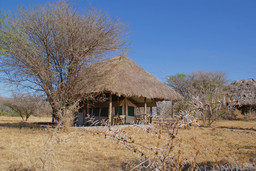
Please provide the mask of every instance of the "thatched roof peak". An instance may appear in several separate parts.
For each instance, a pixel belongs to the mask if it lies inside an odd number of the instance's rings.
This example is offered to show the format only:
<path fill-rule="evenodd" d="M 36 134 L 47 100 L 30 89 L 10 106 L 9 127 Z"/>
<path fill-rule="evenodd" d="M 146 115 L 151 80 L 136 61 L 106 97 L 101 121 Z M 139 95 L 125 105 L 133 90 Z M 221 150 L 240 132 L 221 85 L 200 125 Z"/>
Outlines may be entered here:
<path fill-rule="evenodd" d="M 133 61 L 124 55 L 114 57 L 96 63 L 87 68 L 86 72 L 85 85 L 88 85 L 86 89 L 86 93 L 98 93 L 109 92 L 116 95 L 130 97 L 134 96 L 139 97 L 145 97 L 149 99 L 162 100 L 170 100 L 177 101 L 183 98 L 175 91 L 139 66 Z"/>
<path fill-rule="evenodd" d="M 242 84 L 240 83 L 244 84 L 243 83 L 249 84 L 253 83 L 251 84 L 255 84 L 256 83 L 254 79 L 252 78 L 250 79 L 246 79 L 233 81 L 230 85 L 235 84 Z"/>

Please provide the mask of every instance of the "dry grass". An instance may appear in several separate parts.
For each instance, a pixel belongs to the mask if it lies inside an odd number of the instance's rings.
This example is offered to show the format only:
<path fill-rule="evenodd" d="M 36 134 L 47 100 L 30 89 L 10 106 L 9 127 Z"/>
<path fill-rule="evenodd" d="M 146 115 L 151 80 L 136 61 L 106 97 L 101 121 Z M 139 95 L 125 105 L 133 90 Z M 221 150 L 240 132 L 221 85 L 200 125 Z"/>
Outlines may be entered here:
<path fill-rule="evenodd" d="M 17 123 L 22 122 L 22 121 L 21 117 L 12 117 L 4 116 L 0 116 L 0 123 Z M 40 122 L 50 123 L 52 120 L 52 118 L 50 117 L 44 116 L 46 117 L 38 117 L 32 116 L 28 119 L 27 123 L 31 123 Z"/>
<path fill-rule="evenodd" d="M 225 121 L 221 120 L 223 121 L 219 121 L 214 124 L 213 123 L 213 127 L 222 128 L 226 128 L 224 127 L 229 128 L 235 129 L 248 130 L 255 130 L 256 132 L 256 123 L 255 119 L 254 121 L 235 121 L 229 120 Z"/>
<path fill-rule="evenodd" d="M 0 117 L 0 170 L 5 170 L 19 168 L 38 168 L 42 167 L 44 161 L 47 161 L 47 168 L 50 170 L 120 170 L 124 162 L 133 162 L 137 160 L 137 155 L 133 151 L 129 151 L 125 146 L 118 144 L 110 139 L 105 139 L 103 135 L 97 133 L 100 129 L 104 130 L 104 128 L 74 128 L 67 132 L 59 132 L 51 139 L 54 130 L 51 128 L 43 128 L 36 126 L 35 122 L 49 122 L 52 118 L 33 118 L 26 124 L 20 122 L 20 118 L 10 117 Z M 201 127 L 188 130 L 183 129 L 179 130 L 179 137 L 181 144 L 180 148 L 182 153 L 182 158 L 189 162 L 193 161 L 197 150 L 201 151 L 196 162 L 210 162 L 229 161 L 235 164 L 250 163 L 256 159 L 256 131 L 246 129 L 251 128 L 255 128 L 256 122 L 234 121 L 220 121 L 214 125 L 214 128 L 209 128 Z M 135 137 L 136 143 L 149 147 L 156 146 L 156 133 L 146 136 L 135 127 L 123 127 L 127 134 Z M 229 129 L 234 127 L 244 129 Z"/>
<path fill-rule="evenodd" d="M 128 152 L 124 153 L 125 148 L 99 136 L 95 136 L 89 133 L 84 129 L 79 128 L 71 130 L 69 133 L 61 132 L 51 139 L 50 137 L 53 133 L 53 129 L 33 127 L 32 129 L 28 127 L 22 128 L 18 127 L 16 128 L 12 127 L 14 123 L 23 125 L 23 123 L 16 123 L 21 120 L 18 118 L 13 118 L 1 117 L 0 120 L 0 164 L 1 162 L 0 170 L 6 170 L 16 168 L 33 168 L 34 167 L 39 168 L 42 166 L 42 162 L 45 158 L 53 164 L 47 167 L 51 170 L 111 170 L 118 170 L 121 166 L 122 162 L 126 160 L 133 160 L 135 157 L 132 152 Z M 8 120 L 11 127 L 6 126 L 1 124 L 8 122 Z M 40 121 L 48 121 L 50 118 L 41 118 Z M 31 119 L 30 123 L 34 123 Z"/>

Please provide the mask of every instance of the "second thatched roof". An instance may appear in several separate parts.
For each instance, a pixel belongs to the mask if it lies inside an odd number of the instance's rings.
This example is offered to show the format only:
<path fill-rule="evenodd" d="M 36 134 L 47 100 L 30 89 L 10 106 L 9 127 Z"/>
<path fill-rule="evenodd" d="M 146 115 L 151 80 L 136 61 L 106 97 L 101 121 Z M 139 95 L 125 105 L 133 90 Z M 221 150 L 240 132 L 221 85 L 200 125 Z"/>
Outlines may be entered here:
<path fill-rule="evenodd" d="M 110 93 L 115 94 L 119 96 L 132 97 L 132 96 L 139 97 L 145 97 L 149 99 L 160 100 L 167 100 L 178 101 L 182 99 L 182 96 L 165 84 L 139 66 L 133 61 L 125 56 L 119 56 L 104 60 L 91 65 L 92 66 L 88 67 L 85 73 L 86 74 L 85 79 L 86 90 L 85 90 L 87 94 L 92 93 Z"/>
<path fill-rule="evenodd" d="M 235 81 L 228 85 L 228 91 L 227 95 L 230 101 L 233 106 L 241 107 L 246 106 L 256 106 L 256 81 L 252 79 L 247 79 L 245 80 L 241 80 Z"/>

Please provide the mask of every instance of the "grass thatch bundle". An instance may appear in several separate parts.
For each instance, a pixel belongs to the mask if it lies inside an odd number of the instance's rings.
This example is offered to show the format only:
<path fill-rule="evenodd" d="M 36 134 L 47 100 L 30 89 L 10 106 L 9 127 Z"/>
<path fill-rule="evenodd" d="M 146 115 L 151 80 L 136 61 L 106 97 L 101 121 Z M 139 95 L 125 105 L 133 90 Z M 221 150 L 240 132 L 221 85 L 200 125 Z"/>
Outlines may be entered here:
<path fill-rule="evenodd" d="M 255 108 L 256 104 L 256 81 L 252 79 L 248 79 L 244 80 L 240 80 L 232 82 L 228 87 L 228 91 L 227 96 L 229 100 L 231 105 L 239 108 L 248 107 Z"/>
<path fill-rule="evenodd" d="M 85 94 L 94 93 L 111 93 L 120 96 L 130 97 L 134 96 L 139 97 L 146 97 L 147 99 L 162 100 L 168 100 L 177 101 L 182 99 L 182 96 L 165 84 L 139 66 L 133 61 L 125 56 L 119 56 L 104 60 L 91 65 L 86 71 L 85 83 L 86 87 Z"/>

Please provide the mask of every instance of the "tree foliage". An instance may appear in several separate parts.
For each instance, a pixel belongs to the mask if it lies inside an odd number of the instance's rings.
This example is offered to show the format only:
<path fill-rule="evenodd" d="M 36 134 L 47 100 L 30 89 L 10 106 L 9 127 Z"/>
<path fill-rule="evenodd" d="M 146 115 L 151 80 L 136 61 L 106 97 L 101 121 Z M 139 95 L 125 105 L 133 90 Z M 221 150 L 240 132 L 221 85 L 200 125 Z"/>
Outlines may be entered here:
<path fill-rule="evenodd" d="M 71 6 L 64 1 L 58 1 L 57 3 L 28 9 L 29 10 L 20 9 L 12 16 L 2 16 L 0 24 L 0 67 L 2 72 L 5 73 L 4 78 L 10 82 L 41 92 L 45 94 L 54 112 L 55 117 L 60 120 L 65 114 L 65 110 L 69 110 L 69 106 L 74 106 L 80 99 L 83 94 L 83 90 L 88 86 L 83 84 L 83 79 L 87 74 L 82 72 L 88 65 L 100 59 L 106 54 L 117 50 L 121 50 L 125 48 L 124 33 L 125 26 L 118 20 L 113 20 L 107 15 L 97 10 L 91 8 L 81 13 L 74 7 Z"/>
<path fill-rule="evenodd" d="M 188 89 L 189 88 L 188 83 L 188 79 L 187 75 L 183 74 L 175 74 L 177 75 L 170 76 L 169 75 L 167 80 L 170 87 L 171 87 L 186 99 L 189 98 Z"/>
<path fill-rule="evenodd" d="M 178 75 L 168 77 L 168 82 L 170 86 L 174 88 L 174 89 L 185 97 L 186 101 L 188 100 L 198 99 L 202 103 L 201 107 L 202 113 L 201 119 L 208 122 L 208 126 L 209 125 L 221 116 L 225 114 L 226 109 L 223 103 L 223 90 L 227 82 L 226 78 L 224 73 L 220 72 L 207 72 L 199 71 L 193 73 L 189 75 L 177 74 Z M 185 108 L 190 107 L 186 105 L 181 105 L 182 103 L 175 106 L 179 108 L 179 110 L 183 110 L 185 106 Z M 187 101 L 182 104 L 188 104 Z"/>

